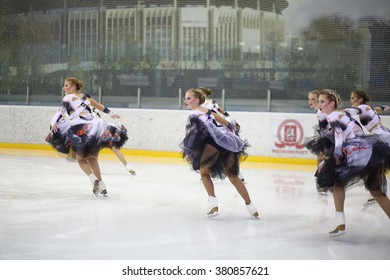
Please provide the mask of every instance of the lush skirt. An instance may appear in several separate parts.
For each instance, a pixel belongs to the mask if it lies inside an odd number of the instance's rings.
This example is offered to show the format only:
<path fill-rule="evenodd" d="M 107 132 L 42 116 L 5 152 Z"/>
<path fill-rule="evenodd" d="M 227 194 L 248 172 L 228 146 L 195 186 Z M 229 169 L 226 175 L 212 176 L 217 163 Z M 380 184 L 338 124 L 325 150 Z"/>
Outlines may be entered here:
<path fill-rule="evenodd" d="M 379 136 L 373 135 L 361 136 L 345 141 L 342 148 L 342 159 L 340 164 L 336 165 L 332 149 L 327 150 L 324 161 L 320 163 L 316 173 L 317 180 L 320 187 L 332 187 L 334 184 L 348 188 L 358 184 L 359 180 L 363 182 L 367 190 L 386 193 L 387 189 L 386 173 L 390 167 L 390 148 Z"/>
<path fill-rule="evenodd" d="M 123 126 L 117 126 L 112 124 L 108 124 L 103 120 L 99 118 L 95 118 L 91 120 L 87 120 L 80 118 L 75 120 L 63 119 L 58 123 L 58 131 L 54 133 L 51 133 L 47 136 L 46 141 L 59 152 L 65 154 L 69 154 L 71 150 L 83 157 L 96 156 L 102 148 L 111 148 L 114 146 L 118 148 L 122 147 L 128 138 L 126 128 Z"/>
<path fill-rule="evenodd" d="M 228 175 L 239 175 L 239 162 L 247 157 L 247 155 L 245 151 L 248 146 L 246 142 L 233 133 L 224 131 L 224 128 L 218 128 L 209 123 L 205 123 L 196 116 L 189 116 L 186 128 L 186 135 L 180 145 L 182 152 L 182 156 L 187 160 L 194 171 L 199 172 L 202 167 L 207 167 L 210 171 L 211 177 L 223 179 Z"/>

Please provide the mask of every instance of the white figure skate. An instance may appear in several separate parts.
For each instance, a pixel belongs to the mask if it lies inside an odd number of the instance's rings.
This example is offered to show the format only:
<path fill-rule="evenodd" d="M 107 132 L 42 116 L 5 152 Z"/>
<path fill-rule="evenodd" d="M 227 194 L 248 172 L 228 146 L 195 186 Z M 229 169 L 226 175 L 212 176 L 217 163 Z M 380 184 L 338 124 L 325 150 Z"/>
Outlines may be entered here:
<path fill-rule="evenodd" d="M 330 237 L 333 237 L 342 235 L 346 233 L 346 227 L 345 216 L 344 212 L 336 212 L 336 214 L 333 222 L 332 229 L 329 233 Z"/>
<path fill-rule="evenodd" d="M 258 218 L 259 218 L 259 214 L 254 204 L 253 203 L 252 201 L 250 204 L 246 204 L 247 209 L 251 217 Z"/>
<path fill-rule="evenodd" d="M 209 218 L 217 216 L 219 214 L 218 203 L 217 198 L 212 196 L 209 196 L 208 202 L 208 206 L 209 212 L 208 211 L 207 215 Z"/>

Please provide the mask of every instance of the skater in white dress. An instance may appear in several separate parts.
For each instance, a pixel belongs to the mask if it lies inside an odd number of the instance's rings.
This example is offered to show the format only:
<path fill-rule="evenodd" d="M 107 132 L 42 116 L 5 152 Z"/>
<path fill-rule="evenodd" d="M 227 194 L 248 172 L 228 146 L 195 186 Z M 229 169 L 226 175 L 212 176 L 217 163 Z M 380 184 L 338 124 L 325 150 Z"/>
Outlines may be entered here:
<path fill-rule="evenodd" d="M 121 143 L 122 146 L 127 138 L 127 131 L 123 129 L 116 129 L 113 134 L 109 126 L 100 118 L 96 117 L 92 112 L 91 107 L 97 108 L 112 117 L 113 119 L 120 118 L 120 116 L 111 111 L 106 107 L 96 101 L 88 95 L 82 93 L 81 90 L 84 84 L 77 78 L 73 77 L 65 78 L 63 89 L 65 95 L 61 105 L 51 120 L 50 129 L 51 133 L 47 136 L 46 141 L 54 147 L 59 152 L 66 154 L 70 154 L 74 152 L 77 162 L 82 170 L 89 178 L 92 184 L 92 190 L 95 195 L 107 195 L 107 189 L 101 175 L 99 164 L 97 159 L 100 150 L 106 147 L 111 147 L 113 143 Z"/>
<path fill-rule="evenodd" d="M 213 99 L 211 97 L 212 93 L 211 89 L 203 87 L 198 87 L 197 89 L 201 91 L 205 96 L 206 97 L 205 101 L 202 105 L 202 107 L 204 107 L 214 112 L 219 114 L 225 119 L 234 127 L 234 131 L 237 136 L 239 136 L 240 130 L 240 126 L 234 118 L 232 118 L 230 114 Z M 238 175 L 241 181 L 245 183 L 245 180 L 242 174 L 242 173 L 238 174 Z"/>
<path fill-rule="evenodd" d="M 390 145 L 390 130 L 383 125 L 381 120 L 379 116 L 374 108 L 368 104 L 370 101 L 370 96 L 362 89 L 357 89 L 351 92 L 350 102 L 353 108 L 346 108 L 345 110 L 353 116 L 358 116 L 361 124 L 365 127 L 368 133 L 373 134 L 380 135 L 385 142 Z M 371 204 L 375 202 L 375 200 L 370 194 L 366 203 Z"/>
<path fill-rule="evenodd" d="M 185 137 L 180 146 L 183 151 L 183 155 L 190 164 L 193 170 L 200 173 L 202 181 L 208 195 L 208 207 L 207 214 L 210 218 L 219 214 L 219 206 L 212 178 L 218 178 L 223 179 L 227 177 L 236 189 L 243 199 L 249 213 L 253 217 L 258 217 L 259 213 L 254 205 L 244 184 L 238 177 L 239 171 L 239 161 L 240 157 L 245 156 L 246 143 L 234 133 L 233 128 L 226 119 L 202 106 L 205 100 L 204 94 L 200 91 L 196 89 L 190 89 L 186 91 L 185 100 L 186 109 L 187 108 L 192 110 L 188 118 Z M 217 122 L 223 125 L 218 125 Z"/>

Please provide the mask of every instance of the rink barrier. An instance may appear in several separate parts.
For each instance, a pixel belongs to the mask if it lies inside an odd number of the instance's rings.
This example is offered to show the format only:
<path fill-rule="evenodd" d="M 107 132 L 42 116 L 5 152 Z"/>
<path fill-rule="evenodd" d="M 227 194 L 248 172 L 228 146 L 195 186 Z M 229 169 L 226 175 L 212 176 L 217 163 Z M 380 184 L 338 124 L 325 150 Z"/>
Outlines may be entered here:
<path fill-rule="evenodd" d="M 50 145 L 40 144 L 16 143 L 0 143 L 0 149 L 7 150 L 9 154 L 19 154 L 24 151 L 29 152 L 33 152 L 37 155 L 44 156 L 48 156 L 50 155 L 55 156 L 58 154 Z M 281 158 L 275 157 L 253 156 L 248 156 L 245 160 L 246 162 L 261 163 L 293 164 L 308 165 L 315 165 L 317 160 L 298 158 Z M 157 151 L 153 150 L 138 150 L 123 148 L 121 150 L 124 155 L 129 156 L 133 156 L 148 157 L 180 159 L 182 156 L 180 152 Z M 100 152 L 107 155 L 113 153 L 108 149 L 104 149 Z"/>
<path fill-rule="evenodd" d="M 318 121 L 314 113 L 284 113 L 252 112 L 234 112 L 234 117 L 241 127 L 240 134 L 241 139 L 247 140 L 248 146 L 246 152 L 250 155 L 245 161 L 263 163 L 294 164 L 316 165 L 316 156 L 305 148 L 305 141 L 314 135 L 314 128 Z M 173 158 L 180 162 L 180 143 L 185 135 L 185 129 L 189 112 L 184 110 L 141 109 L 120 108 L 111 108 L 121 116 L 121 120 L 112 120 L 107 114 L 102 114 L 103 120 L 119 125 L 124 125 L 128 131 L 128 139 L 122 148 L 123 152 L 129 156 L 149 157 L 150 160 L 159 158 L 166 162 Z M 14 153 L 20 154 L 21 149 L 29 150 L 32 154 L 43 153 L 50 153 L 50 146 L 45 140 L 50 130 L 51 119 L 58 107 L 38 106 L 0 106 L 0 118 L 2 122 L 2 132 L 0 136 L 0 148 L 20 149 Z M 384 125 L 390 128 L 390 116 L 382 116 L 381 118 Z M 111 150 L 101 152 L 109 158 Z M 3 155 L 11 153 L 2 150 Z"/>

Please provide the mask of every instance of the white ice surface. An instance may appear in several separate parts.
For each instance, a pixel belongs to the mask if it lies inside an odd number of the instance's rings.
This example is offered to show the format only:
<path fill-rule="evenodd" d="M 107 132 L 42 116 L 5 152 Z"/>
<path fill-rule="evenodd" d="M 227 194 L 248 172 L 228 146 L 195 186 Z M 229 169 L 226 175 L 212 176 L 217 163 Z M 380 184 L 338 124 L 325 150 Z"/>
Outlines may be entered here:
<path fill-rule="evenodd" d="M 130 176 L 118 160 L 101 160 L 102 175 L 108 189 L 108 198 L 96 197 L 92 194 L 89 178 L 83 174 L 76 163 L 67 162 L 62 157 L 22 156 L 0 154 L 0 259 L 7 260 L 200 260 L 327 260 L 332 259 L 355 260 L 390 260 L 390 221 L 377 204 L 366 205 L 368 194 L 362 187 L 347 192 L 346 206 L 347 234 L 336 238 L 329 238 L 328 234 L 334 213 L 333 199 L 331 193 L 326 197 L 319 197 L 314 186 L 314 167 L 285 166 L 274 164 L 262 164 L 258 166 L 243 165 L 242 171 L 249 192 L 260 213 L 260 221 L 249 216 L 243 201 L 229 181 L 214 181 L 220 208 L 220 215 L 212 219 L 206 217 L 206 206 L 207 196 L 198 174 L 190 170 L 187 164 L 174 161 L 170 163 L 151 160 L 131 162 L 138 175 Z"/>

